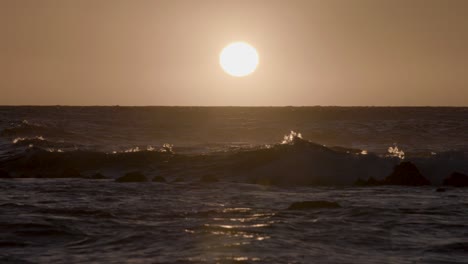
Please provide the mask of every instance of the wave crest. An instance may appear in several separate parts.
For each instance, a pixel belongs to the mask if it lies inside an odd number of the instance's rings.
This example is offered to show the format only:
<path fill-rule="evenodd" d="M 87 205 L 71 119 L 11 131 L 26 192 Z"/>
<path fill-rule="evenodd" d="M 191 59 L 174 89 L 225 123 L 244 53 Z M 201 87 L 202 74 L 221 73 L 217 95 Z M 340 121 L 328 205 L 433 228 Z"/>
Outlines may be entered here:
<path fill-rule="evenodd" d="M 396 164 L 400 163 L 402 158 L 409 160 L 416 164 L 424 176 L 436 184 L 453 171 L 468 172 L 467 156 L 464 152 L 448 153 L 440 153 L 428 157 L 412 158 L 404 158 L 404 152 L 395 146 L 389 154 L 379 155 L 363 150 L 338 147 L 328 147 L 303 139 L 300 133 L 291 131 L 290 135 L 286 135 L 281 143 L 277 144 L 238 149 L 228 151 L 199 154 L 178 154 L 174 153 L 172 144 L 165 144 L 160 148 L 149 146 L 145 148 L 137 147 L 118 152 L 105 152 L 77 149 L 63 152 L 59 152 L 57 147 L 52 151 L 35 147 L 27 148 L 23 151 L 0 162 L 0 168 L 10 171 L 12 175 L 20 175 L 24 173 L 37 173 L 43 171 L 62 171 L 67 168 L 76 168 L 82 172 L 109 171 L 119 172 L 114 175 L 118 176 L 126 171 L 137 170 L 176 179 L 182 177 L 188 179 L 198 179 L 207 175 L 211 175 L 231 181 L 237 181 L 267 184 L 294 185 L 340 185 L 351 184 L 359 178 L 364 179 L 371 177 L 381 179 L 389 175 Z"/>
<path fill-rule="evenodd" d="M 284 136 L 282 141 L 281 144 L 294 144 L 295 141 L 302 140 L 302 134 L 291 130 L 289 134 Z"/>

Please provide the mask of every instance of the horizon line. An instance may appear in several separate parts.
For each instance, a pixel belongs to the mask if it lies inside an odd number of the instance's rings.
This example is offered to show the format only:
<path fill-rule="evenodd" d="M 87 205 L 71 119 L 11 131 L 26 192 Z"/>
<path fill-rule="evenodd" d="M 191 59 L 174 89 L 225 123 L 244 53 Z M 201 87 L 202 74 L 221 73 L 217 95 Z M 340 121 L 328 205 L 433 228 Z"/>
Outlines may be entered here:
<path fill-rule="evenodd" d="M 461 105 L 117 105 L 104 104 L 102 105 L 77 105 L 45 104 L 38 105 L 30 104 L 6 105 L 0 104 L 0 107 L 182 107 L 207 107 L 205 108 L 214 107 L 222 107 L 243 108 L 241 107 L 250 108 L 295 108 L 318 107 L 339 107 L 346 108 L 350 107 L 357 108 L 359 107 L 364 108 L 467 108 L 468 105 L 463 106 Z"/>

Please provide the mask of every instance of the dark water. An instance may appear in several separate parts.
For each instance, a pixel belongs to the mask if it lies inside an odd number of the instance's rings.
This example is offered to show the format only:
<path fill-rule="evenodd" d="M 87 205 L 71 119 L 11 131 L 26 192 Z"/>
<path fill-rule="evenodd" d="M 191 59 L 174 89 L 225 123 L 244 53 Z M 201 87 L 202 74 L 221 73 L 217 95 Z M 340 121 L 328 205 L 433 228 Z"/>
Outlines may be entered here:
<path fill-rule="evenodd" d="M 416 188 L 391 187 L 369 188 L 298 187 L 292 188 L 267 187 L 249 184 L 218 183 L 205 185 L 186 183 L 171 184 L 151 183 L 120 184 L 111 181 L 22 179 L 1 182 L 0 225 L 2 236 L 0 240 L 0 261 L 6 263 L 84 263 L 94 262 L 107 263 L 212 263 L 249 262 L 266 263 L 466 263 L 468 255 L 468 193 L 466 189 L 454 189 L 444 193 L 436 193 L 432 187 Z M 285 211 L 290 203 L 299 200 L 318 200 L 337 201 L 343 208 L 305 211 Z"/>
<path fill-rule="evenodd" d="M 454 171 L 468 173 L 468 108 L 276 108 L 64 107 L 0 107 L 0 169 L 14 179 L 0 179 L 0 263 L 252 263 L 465 263 L 468 258 L 468 190 L 464 188 L 449 188 L 443 193 L 434 192 L 442 179 Z M 434 186 L 422 187 L 378 187 L 356 188 L 351 185 L 358 178 L 383 178 L 402 160 L 412 161 Z M 342 208 L 329 209 L 323 208 L 301 211 L 286 210 L 291 203 L 308 200 L 338 202 Z M 112 179 L 131 171 L 138 171 L 151 178 L 162 175 L 168 182 L 118 183 Z M 82 179 L 98 172 L 110 178 L 106 180 Z M 217 183 L 204 183 L 199 180 L 207 175 L 217 178 Z"/>

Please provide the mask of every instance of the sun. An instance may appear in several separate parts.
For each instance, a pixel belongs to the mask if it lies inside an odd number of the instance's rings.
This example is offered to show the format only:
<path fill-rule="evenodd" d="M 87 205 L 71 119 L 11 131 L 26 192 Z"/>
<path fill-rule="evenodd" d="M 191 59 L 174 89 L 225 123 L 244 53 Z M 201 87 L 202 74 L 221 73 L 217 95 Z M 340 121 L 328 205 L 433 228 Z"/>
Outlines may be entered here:
<path fill-rule="evenodd" d="M 224 71 L 230 75 L 237 77 L 241 77 L 246 76 L 254 72 L 258 65 L 259 61 L 259 57 L 257 52 L 255 48 L 249 44 L 245 42 L 235 42 L 228 45 L 221 51 L 219 59 L 221 67 Z"/>

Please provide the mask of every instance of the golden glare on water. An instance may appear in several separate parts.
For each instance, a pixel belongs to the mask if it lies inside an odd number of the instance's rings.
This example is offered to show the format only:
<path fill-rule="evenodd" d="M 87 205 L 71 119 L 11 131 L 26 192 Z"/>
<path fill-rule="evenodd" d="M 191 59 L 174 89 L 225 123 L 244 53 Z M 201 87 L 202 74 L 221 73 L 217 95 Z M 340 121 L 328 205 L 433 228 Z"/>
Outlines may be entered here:
<path fill-rule="evenodd" d="M 237 77 L 241 77 L 246 76 L 254 72 L 258 65 L 259 61 L 259 57 L 257 52 L 255 48 L 249 44 L 245 42 L 236 42 L 230 44 L 223 49 L 220 54 L 220 64 L 223 70 L 230 75 Z"/>

